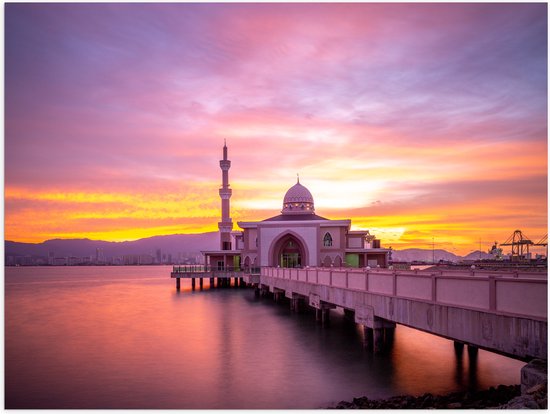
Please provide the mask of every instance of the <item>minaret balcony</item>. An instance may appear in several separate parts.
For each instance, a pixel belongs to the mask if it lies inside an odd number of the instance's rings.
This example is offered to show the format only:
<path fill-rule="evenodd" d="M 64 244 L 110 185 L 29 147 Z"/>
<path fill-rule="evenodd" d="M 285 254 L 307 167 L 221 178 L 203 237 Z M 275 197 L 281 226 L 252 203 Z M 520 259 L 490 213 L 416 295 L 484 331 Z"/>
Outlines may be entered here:
<path fill-rule="evenodd" d="M 219 190 L 219 194 L 222 200 L 223 199 L 230 199 L 230 198 L 232 194 L 232 189 L 226 188 L 220 188 Z"/>
<path fill-rule="evenodd" d="M 219 222 L 218 225 L 219 231 L 224 233 L 231 232 L 233 228 L 233 224 L 232 221 L 228 221 L 230 222 Z"/>
<path fill-rule="evenodd" d="M 229 160 L 220 160 L 220 168 L 224 171 L 228 171 L 230 169 L 231 165 L 231 161 Z"/>

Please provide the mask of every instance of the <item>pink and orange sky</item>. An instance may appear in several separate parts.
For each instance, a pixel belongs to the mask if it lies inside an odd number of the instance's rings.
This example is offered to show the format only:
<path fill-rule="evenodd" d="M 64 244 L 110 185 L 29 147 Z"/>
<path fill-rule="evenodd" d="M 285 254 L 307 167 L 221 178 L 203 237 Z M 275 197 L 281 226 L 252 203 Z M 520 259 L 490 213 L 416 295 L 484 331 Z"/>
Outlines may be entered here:
<path fill-rule="evenodd" d="M 547 3 L 524 4 L 396 4 L 261 4 L 9 4 L 5 4 L 5 239 L 36 243 L 53 238 L 87 238 L 117 241 L 167 234 L 215 231 L 219 220 L 221 174 L 218 163 L 225 138 L 230 151 L 233 220 L 260 220 L 279 213 L 285 191 L 295 183 L 296 172 L 314 196 L 317 214 L 330 218 L 352 218 L 354 229 L 370 229 L 385 246 L 431 248 L 433 237 L 436 246 L 460 255 L 504 240 L 517 228 L 537 242 L 547 231 Z"/>

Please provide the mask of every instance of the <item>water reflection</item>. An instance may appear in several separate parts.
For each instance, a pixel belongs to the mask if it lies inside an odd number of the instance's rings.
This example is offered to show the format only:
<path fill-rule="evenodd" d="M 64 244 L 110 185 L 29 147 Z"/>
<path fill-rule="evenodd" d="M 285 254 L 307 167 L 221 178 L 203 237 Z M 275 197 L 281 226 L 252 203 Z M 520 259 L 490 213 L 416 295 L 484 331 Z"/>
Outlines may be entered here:
<path fill-rule="evenodd" d="M 479 351 L 477 347 L 468 346 L 468 363 L 469 361 L 468 368 L 468 390 L 475 390 L 478 388 L 477 379 L 477 367 L 478 353 Z"/>
<path fill-rule="evenodd" d="M 457 385 L 461 386 L 463 385 L 464 365 L 463 367 L 464 348 L 464 344 L 459 342 L 454 342 L 454 349 L 456 361 L 455 376 L 455 380 Z"/>
<path fill-rule="evenodd" d="M 340 310 L 332 310 L 328 327 L 316 322 L 314 313 L 307 309 L 300 313 L 291 312 L 288 298 L 277 304 L 270 298 L 255 297 L 253 289 L 211 288 L 208 283 L 192 292 L 190 281 L 182 281 L 180 293 L 175 290 L 175 281 L 168 278 L 171 269 L 159 267 L 140 268 L 46 268 L 38 274 L 31 268 L 6 269 L 5 296 L 6 407 L 52 408 L 322 408 L 342 400 L 365 395 L 371 398 L 382 398 L 400 394 L 440 393 L 506 384 L 519 383 L 519 370 L 523 363 L 480 350 L 476 355 L 455 352 L 450 341 L 398 325 L 385 353 L 376 353 L 365 345 L 365 332 Z"/>

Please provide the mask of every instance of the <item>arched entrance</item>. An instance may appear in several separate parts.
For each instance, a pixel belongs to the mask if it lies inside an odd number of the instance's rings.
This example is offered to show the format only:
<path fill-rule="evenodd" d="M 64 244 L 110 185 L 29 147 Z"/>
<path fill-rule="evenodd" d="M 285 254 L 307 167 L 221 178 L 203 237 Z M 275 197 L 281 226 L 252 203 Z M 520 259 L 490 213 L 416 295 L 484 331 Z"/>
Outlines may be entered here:
<path fill-rule="evenodd" d="M 306 263 L 305 250 L 303 244 L 298 238 L 291 234 L 287 234 L 277 241 L 273 250 L 273 262 L 275 266 L 278 266 L 288 268 L 302 267 Z"/>

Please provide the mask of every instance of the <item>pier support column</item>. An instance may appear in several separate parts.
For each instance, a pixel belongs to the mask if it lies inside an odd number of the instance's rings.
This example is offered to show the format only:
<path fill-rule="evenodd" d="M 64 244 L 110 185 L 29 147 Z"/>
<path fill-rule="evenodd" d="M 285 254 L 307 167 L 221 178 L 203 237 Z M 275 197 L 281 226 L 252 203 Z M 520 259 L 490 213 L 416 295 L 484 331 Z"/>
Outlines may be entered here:
<path fill-rule="evenodd" d="M 181 280 L 180 278 L 176 278 L 176 290 L 179 291 L 180 291 L 180 280 Z"/>
<path fill-rule="evenodd" d="M 259 286 L 255 286 L 254 289 L 255 298 L 256 297 L 260 297 L 260 290 Z"/>
<path fill-rule="evenodd" d="M 210 278 L 210 282 L 209 287 L 211 288 L 215 287 L 215 282 L 214 278 Z"/>
<path fill-rule="evenodd" d="M 192 278 L 192 290 L 195 290 L 195 278 Z"/>
<path fill-rule="evenodd" d="M 385 340 L 387 344 L 391 344 L 393 342 L 395 335 L 395 326 L 391 327 L 389 327 L 385 328 Z"/>
<path fill-rule="evenodd" d="M 239 280 L 239 287 L 245 287 L 245 285 L 243 277 L 240 277 Z"/>
<path fill-rule="evenodd" d="M 336 305 L 329 303 L 320 301 L 318 302 L 310 298 L 309 304 L 316 309 L 316 320 L 318 321 L 320 320 L 322 325 L 326 325 L 329 321 L 330 309 L 336 308 Z"/>
<path fill-rule="evenodd" d="M 456 356 L 461 358 L 464 350 L 464 343 L 453 341 L 453 344 Z"/>
<path fill-rule="evenodd" d="M 346 321 L 350 322 L 355 322 L 355 312 L 352 310 L 348 309 L 344 309 L 344 317 Z"/>
<path fill-rule="evenodd" d="M 199 286 L 200 290 L 203 290 L 203 278 L 201 278 L 203 277 L 199 278 Z"/>
<path fill-rule="evenodd" d="M 383 328 L 374 328 L 373 331 L 373 347 L 375 352 L 379 352 L 383 350 L 385 341 L 384 330 Z"/>
<path fill-rule="evenodd" d="M 468 344 L 467 348 L 468 356 L 468 380 L 471 387 L 475 387 L 478 381 L 477 374 L 478 348 L 472 345 Z"/>
<path fill-rule="evenodd" d="M 390 348 L 393 341 L 394 333 L 396 325 L 395 322 L 390 321 L 379 317 L 374 316 L 373 323 L 373 344 L 374 352 L 377 353 L 388 350 Z"/>
<path fill-rule="evenodd" d="M 296 297 L 294 297 L 290 299 L 290 311 L 298 313 L 300 310 L 300 298 Z"/>
<path fill-rule="evenodd" d="M 363 325 L 364 335 L 364 346 L 369 349 L 373 348 L 374 339 L 373 334 L 373 329 L 367 326 Z"/>
<path fill-rule="evenodd" d="M 477 362 L 478 350 L 478 348 L 472 345 L 468 345 L 467 348 L 468 358 L 469 356 L 470 363 L 475 362 L 473 363 Z"/>
<path fill-rule="evenodd" d="M 322 309 L 321 310 L 321 321 L 322 325 L 327 325 L 330 319 L 330 309 L 326 308 Z"/>

